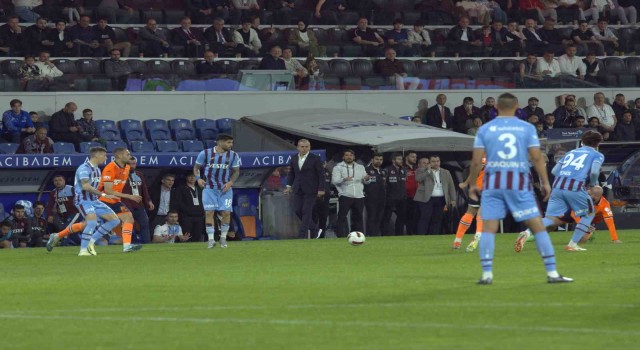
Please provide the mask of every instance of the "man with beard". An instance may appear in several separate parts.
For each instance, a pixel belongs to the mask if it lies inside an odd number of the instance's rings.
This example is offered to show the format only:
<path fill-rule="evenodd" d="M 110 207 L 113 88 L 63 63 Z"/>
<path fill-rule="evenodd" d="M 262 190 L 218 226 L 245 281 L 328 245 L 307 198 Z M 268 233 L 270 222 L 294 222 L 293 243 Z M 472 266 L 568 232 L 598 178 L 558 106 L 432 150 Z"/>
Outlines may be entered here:
<path fill-rule="evenodd" d="M 365 204 L 367 216 L 366 229 L 366 234 L 369 236 L 381 236 L 381 225 L 384 212 L 386 195 L 385 183 L 386 179 L 386 172 L 381 167 L 383 160 L 383 155 L 379 153 L 375 153 L 372 158 L 370 165 L 365 168 L 366 172 L 369 177 L 369 182 L 365 183 L 364 190 L 366 199 Z"/>
<path fill-rule="evenodd" d="M 383 235 L 404 235 L 404 228 L 406 217 L 406 180 L 407 174 L 406 170 L 403 166 L 403 157 L 401 153 L 394 153 L 392 157 L 392 164 L 384 170 L 386 174 L 386 198 L 385 209 L 383 219 L 384 230 Z M 396 215 L 395 226 L 395 230 L 391 230 L 391 217 L 394 212 Z"/>
<path fill-rule="evenodd" d="M 343 151 L 343 161 L 339 163 L 333 168 L 332 175 L 332 183 L 336 186 L 339 196 L 339 206 L 337 228 L 337 237 L 346 237 L 349 232 L 354 231 L 363 231 L 364 187 L 364 183 L 368 183 L 370 177 L 366 172 L 364 166 L 355 162 L 355 154 L 353 150 L 348 149 Z M 348 227 L 347 216 L 350 212 L 351 218 L 351 228 Z"/>

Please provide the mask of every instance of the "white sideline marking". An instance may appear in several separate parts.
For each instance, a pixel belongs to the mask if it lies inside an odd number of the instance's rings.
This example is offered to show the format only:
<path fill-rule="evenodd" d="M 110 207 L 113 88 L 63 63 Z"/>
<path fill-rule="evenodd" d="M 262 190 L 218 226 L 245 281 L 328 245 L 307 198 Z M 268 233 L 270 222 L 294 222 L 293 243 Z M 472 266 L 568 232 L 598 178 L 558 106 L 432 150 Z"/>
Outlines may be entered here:
<path fill-rule="evenodd" d="M 308 326 L 328 326 L 351 327 L 356 326 L 367 327 L 428 329 L 436 328 L 447 329 L 477 329 L 488 330 L 529 332 L 533 331 L 555 333 L 579 333 L 592 334 L 596 333 L 613 335 L 640 336 L 640 331 L 628 330 L 616 330 L 581 328 L 533 326 L 524 327 L 514 326 L 505 326 L 489 324 L 480 325 L 433 323 L 415 323 L 359 321 L 301 320 L 262 319 L 248 318 L 217 318 L 143 317 L 136 316 L 132 317 L 90 316 L 23 315 L 7 314 L 0 314 L 0 318 L 9 319 L 67 320 L 98 321 L 137 322 L 143 321 L 180 323 L 187 322 L 201 324 L 219 323 L 260 324 L 295 326 L 301 325 Z"/>
<path fill-rule="evenodd" d="M 313 309 L 315 308 L 322 309 L 358 308 L 379 307 L 391 308 L 404 307 L 414 308 L 419 307 L 468 307 L 489 308 L 493 307 L 504 308 L 511 308 L 516 307 L 520 308 L 559 307 L 591 307 L 614 308 L 639 308 L 640 304 L 601 304 L 579 303 L 533 303 L 529 302 L 523 303 L 518 302 L 508 303 L 483 303 L 455 302 L 453 303 L 378 303 L 356 304 L 317 304 L 295 305 L 273 306 L 249 305 L 209 306 L 163 307 L 136 307 L 102 308 L 66 309 L 48 310 L 4 310 L 14 314 L 50 312 L 58 313 L 93 312 L 125 312 L 129 311 L 133 312 L 148 311 L 184 311 L 188 310 L 199 311 L 234 310 L 257 310 L 280 309 Z"/>

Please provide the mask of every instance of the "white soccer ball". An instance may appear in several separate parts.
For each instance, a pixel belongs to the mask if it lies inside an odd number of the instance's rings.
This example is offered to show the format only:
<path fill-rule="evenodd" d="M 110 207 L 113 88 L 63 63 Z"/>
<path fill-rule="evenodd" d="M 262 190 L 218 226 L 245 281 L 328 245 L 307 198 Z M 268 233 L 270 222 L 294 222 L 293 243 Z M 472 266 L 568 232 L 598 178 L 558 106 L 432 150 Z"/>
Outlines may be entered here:
<path fill-rule="evenodd" d="M 364 234 L 364 233 L 358 231 L 354 231 L 348 234 L 348 241 L 350 245 L 356 246 L 363 245 L 365 242 L 366 238 Z"/>

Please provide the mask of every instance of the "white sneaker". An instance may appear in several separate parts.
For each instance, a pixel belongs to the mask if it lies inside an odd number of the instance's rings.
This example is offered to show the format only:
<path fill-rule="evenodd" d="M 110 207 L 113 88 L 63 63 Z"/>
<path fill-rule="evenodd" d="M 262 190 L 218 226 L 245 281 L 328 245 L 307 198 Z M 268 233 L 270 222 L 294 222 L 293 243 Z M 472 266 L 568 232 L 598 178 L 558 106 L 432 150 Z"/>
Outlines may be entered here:
<path fill-rule="evenodd" d="M 97 255 L 97 253 L 95 249 L 95 242 L 90 241 L 89 246 L 88 244 L 87 251 L 92 255 Z"/>
<path fill-rule="evenodd" d="M 529 232 L 525 230 L 525 231 L 520 232 L 516 240 L 514 245 L 514 249 L 517 253 L 521 252 L 524 246 L 524 245 L 529 237 Z"/>
<path fill-rule="evenodd" d="M 92 254 L 86 249 L 81 249 L 78 255 L 79 256 L 93 256 L 96 254 Z"/>
<path fill-rule="evenodd" d="M 216 243 L 216 241 L 214 240 L 208 240 L 208 244 L 207 249 L 210 249 L 215 247 Z"/>
<path fill-rule="evenodd" d="M 577 245 L 572 245 L 574 246 L 568 245 L 565 247 L 565 251 L 578 252 L 583 251 L 585 251 L 588 250 Z"/>
<path fill-rule="evenodd" d="M 226 238 L 222 238 L 221 236 L 220 241 L 220 247 L 223 248 L 227 248 L 227 243 Z"/>

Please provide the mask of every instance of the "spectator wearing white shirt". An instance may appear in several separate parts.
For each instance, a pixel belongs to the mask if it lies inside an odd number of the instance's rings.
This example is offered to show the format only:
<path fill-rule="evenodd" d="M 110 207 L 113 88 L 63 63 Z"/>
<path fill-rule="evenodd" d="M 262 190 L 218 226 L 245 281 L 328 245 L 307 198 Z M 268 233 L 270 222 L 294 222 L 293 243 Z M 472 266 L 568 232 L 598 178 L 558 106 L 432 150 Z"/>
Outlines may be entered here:
<path fill-rule="evenodd" d="M 543 57 L 538 59 L 537 68 L 539 74 L 544 78 L 553 78 L 562 73 L 558 61 L 554 57 L 554 51 L 546 51 L 543 56 Z"/>
<path fill-rule="evenodd" d="M 420 21 L 416 21 L 413 26 L 413 29 L 408 31 L 408 40 L 415 48 L 417 53 L 421 56 L 428 56 L 435 57 L 435 49 L 433 48 L 429 33 L 424 27 L 424 22 Z"/>
<path fill-rule="evenodd" d="M 580 58 L 576 57 L 577 47 L 571 45 L 566 48 L 566 53 L 560 57 L 558 61 L 560 70 L 563 75 L 568 75 L 580 79 L 584 79 L 586 72 L 586 67 Z"/>
<path fill-rule="evenodd" d="M 152 243 L 175 243 L 176 238 L 181 242 L 187 241 L 190 237 L 190 233 L 183 234 L 181 227 L 178 222 L 178 213 L 175 211 L 168 211 L 165 224 L 155 226 L 154 233 Z"/>
<path fill-rule="evenodd" d="M 38 61 L 34 64 L 40 69 L 40 77 L 51 81 L 55 78 L 61 77 L 64 73 L 57 68 L 54 63 L 50 61 L 50 52 L 43 51 L 39 53 Z"/>
<path fill-rule="evenodd" d="M 625 49 L 621 48 L 617 36 L 608 28 L 608 24 L 606 19 L 600 19 L 597 24 L 593 31 L 594 37 L 598 40 L 603 44 L 606 55 L 611 56 L 617 51 L 624 53 Z"/>
<path fill-rule="evenodd" d="M 605 103 L 605 97 L 602 92 L 598 92 L 594 94 L 594 104 L 588 107 L 586 111 L 587 117 L 588 119 L 594 117 L 598 118 L 601 127 L 607 132 L 612 133 L 614 130 L 617 120 L 614 111 L 612 107 Z"/>

